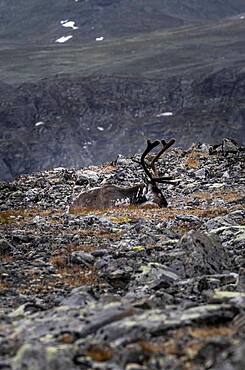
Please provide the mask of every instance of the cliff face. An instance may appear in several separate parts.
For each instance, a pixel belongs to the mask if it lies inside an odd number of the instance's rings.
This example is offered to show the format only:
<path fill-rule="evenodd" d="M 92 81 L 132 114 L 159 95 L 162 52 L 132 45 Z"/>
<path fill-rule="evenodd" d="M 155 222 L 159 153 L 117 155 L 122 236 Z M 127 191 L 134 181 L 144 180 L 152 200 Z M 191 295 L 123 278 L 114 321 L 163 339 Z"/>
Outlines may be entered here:
<path fill-rule="evenodd" d="M 244 121 L 245 117 L 245 75 L 243 69 L 227 68 L 211 74 L 203 74 L 199 79 L 175 77 L 162 79 L 163 80 L 120 77 L 55 78 L 42 80 L 36 83 L 26 83 L 17 88 L 1 83 L 0 120 L 2 129 L 0 136 L 0 171 L 2 179 L 9 179 L 19 174 L 60 166 L 77 167 L 113 160 L 118 153 L 133 154 L 145 147 L 145 137 L 158 138 L 176 138 L 178 145 L 186 147 L 194 141 L 216 142 L 225 136 L 244 141 L 245 133 Z"/>

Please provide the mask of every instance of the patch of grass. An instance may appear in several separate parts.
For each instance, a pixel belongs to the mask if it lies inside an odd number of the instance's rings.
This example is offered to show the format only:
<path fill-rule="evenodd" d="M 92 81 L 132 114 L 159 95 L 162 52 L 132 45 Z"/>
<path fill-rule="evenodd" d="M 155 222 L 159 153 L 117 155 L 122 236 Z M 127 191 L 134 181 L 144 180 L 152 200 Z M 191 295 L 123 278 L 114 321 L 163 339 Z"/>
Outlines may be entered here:
<path fill-rule="evenodd" d="M 85 354 L 93 360 L 98 362 L 102 362 L 109 361 L 113 356 L 113 350 L 108 346 L 90 345 Z"/>
<path fill-rule="evenodd" d="M 16 290 L 24 294 L 41 294 L 41 295 L 50 293 L 50 291 L 55 291 L 55 289 L 73 288 L 79 286 L 95 284 L 98 282 L 98 277 L 96 269 L 93 267 L 89 268 L 85 268 L 82 266 L 74 265 L 76 266 L 66 265 L 58 265 L 56 269 L 56 273 L 49 276 L 42 277 L 37 274 L 29 272 L 25 276 L 26 279 L 28 279 L 28 284 L 22 285 L 18 287 L 15 287 Z"/>
<path fill-rule="evenodd" d="M 4 263 L 9 263 L 14 262 L 14 257 L 12 255 L 8 254 L 3 254 L 5 255 L 1 255 L 1 262 Z"/>
<path fill-rule="evenodd" d="M 196 198 L 202 200 L 212 200 L 221 199 L 227 202 L 232 202 L 236 201 L 241 200 L 244 195 L 239 192 L 226 190 L 217 190 L 219 191 L 207 192 L 194 192 L 193 195 Z"/>
<path fill-rule="evenodd" d="M 133 221 L 133 218 L 132 218 L 128 216 L 111 216 L 110 219 L 112 222 L 119 224 L 127 223 Z"/>
<path fill-rule="evenodd" d="M 60 276 L 63 283 L 64 284 L 70 287 L 79 287 L 77 286 L 96 284 L 98 281 L 98 277 L 96 269 L 94 267 L 90 268 L 85 268 L 82 266 L 75 265 L 77 266 L 72 266 L 58 267 L 57 272 Z"/>
<path fill-rule="evenodd" d="M 185 166 L 189 169 L 198 169 L 201 165 L 200 159 L 207 158 L 208 156 L 208 154 L 201 152 L 200 152 L 196 150 L 192 150 L 187 156 L 187 157 L 185 161 Z"/>
<path fill-rule="evenodd" d="M 4 291 L 9 289 L 10 287 L 9 283 L 5 281 L 1 280 L 0 281 L 0 293 L 3 293 Z"/>
<path fill-rule="evenodd" d="M 235 330 L 231 327 L 227 326 L 207 326 L 205 327 L 189 327 L 187 330 L 189 335 L 190 335 L 194 338 L 204 339 L 207 338 L 207 339 L 211 337 L 229 337 L 235 334 Z"/>
<path fill-rule="evenodd" d="M 140 219 L 168 221 L 175 218 L 178 215 L 184 215 L 184 214 L 197 216 L 201 218 L 206 217 L 214 217 L 226 214 L 232 210 L 236 210 L 236 206 L 230 207 L 231 208 L 213 206 L 213 207 L 192 206 L 192 208 L 188 209 L 179 209 L 178 207 L 158 208 L 151 208 L 147 209 L 136 206 L 130 206 L 126 207 L 118 207 L 102 210 L 93 210 L 93 214 L 102 215 L 107 218 L 113 222 L 118 223 L 124 223 L 136 221 Z M 91 210 L 86 209 L 86 215 L 91 214 Z M 188 204 L 188 200 L 193 200 L 186 196 L 186 204 Z M 83 233 L 87 234 L 87 229 Z M 217 199 L 212 197 L 211 197 L 213 199 Z M 228 196 L 231 197 L 231 195 Z"/>
<path fill-rule="evenodd" d="M 9 224 L 14 222 L 13 216 L 11 215 L 12 214 L 6 211 L 1 211 L 0 214 L 0 225 L 4 225 Z"/>
<path fill-rule="evenodd" d="M 56 214 L 57 215 L 61 215 L 61 213 L 59 212 L 55 212 L 51 210 L 44 210 L 36 208 L 29 209 L 25 209 L 19 208 L 21 209 L 11 209 L 4 211 L 0 211 L 0 224 L 8 224 L 18 222 L 18 217 L 25 219 L 37 216 L 46 217 Z"/>
<path fill-rule="evenodd" d="M 219 337 L 224 338 L 231 338 L 235 334 L 235 330 L 229 327 L 225 326 L 214 326 L 210 326 L 200 327 L 188 327 L 182 328 L 175 330 L 170 330 L 168 333 L 167 340 L 161 339 L 149 341 L 145 340 L 140 340 L 138 343 L 141 348 L 143 352 L 150 356 L 158 353 L 164 355 L 172 355 L 182 357 L 184 361 L 183 369 L 188 370 L 196 368 L 193 362 L 198 355 L 201 349 L 204 348 L 211 338 Z"/>
<path fill-rule="evenodd" d="M 197 152 L 191 152 L 186 159 L 185 164 L 185 166 L 189 169 L 195 169 L 199 168 L 200 165 L 199 158 L 196 153 Z"/>
<path fill-rule="evenodd" d="M 63 267 L 67 266 L 68 260 L 66 255 L 56 255 L 52 257 L 51 256 L 50 263 L 57 268 L 65 268 Z"/>

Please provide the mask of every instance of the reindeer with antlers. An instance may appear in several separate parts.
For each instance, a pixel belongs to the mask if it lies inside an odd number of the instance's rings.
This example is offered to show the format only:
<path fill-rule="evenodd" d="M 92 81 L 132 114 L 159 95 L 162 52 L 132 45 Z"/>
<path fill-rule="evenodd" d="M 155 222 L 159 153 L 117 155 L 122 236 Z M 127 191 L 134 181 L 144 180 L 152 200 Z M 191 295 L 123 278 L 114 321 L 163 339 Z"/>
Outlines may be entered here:
<path fill-rule="evenodd" d="M 138 184 L 132 187 L 122 187 L 115 185 L 106 184 L 101 187 L 94 188 L 90 190 L 81 192 L 78 196 L 72 203 L 70 209 L 71 212 L 80 208 L 109 208 L 126 201 L 129 204 L 145 206 L 146 205 L 152 205 L 160 207 L 167 207 L 168 203 L 161 190 L 158 186 L 159 183 L 172 183 L 172 177 L 159 177 L 156 168 L 156 164 L 163 153 L 175 143 L 175 139 L 171 139 L 169 142 L 156 140 L 152 142 L 147 139 L 147 147 L 141 156 L 140 163 L 142 166 L 146 176 L 146 180 L 144 183 Z M 149 162 L 146 158 L 151 151 L 160 144 L 163 144 L 160 150 Z"/>

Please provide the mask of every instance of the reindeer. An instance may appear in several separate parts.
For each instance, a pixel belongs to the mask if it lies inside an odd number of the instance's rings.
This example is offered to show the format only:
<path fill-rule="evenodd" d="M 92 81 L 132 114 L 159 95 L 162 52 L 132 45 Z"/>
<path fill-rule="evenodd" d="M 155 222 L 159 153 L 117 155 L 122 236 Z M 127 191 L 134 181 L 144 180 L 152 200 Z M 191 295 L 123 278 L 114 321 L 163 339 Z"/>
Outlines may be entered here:
<path fill-rule="evenodd" d="M 71 212 L 80 208 L 97 208 L 97 209 L 113 207 L 120 204 L 126 204 L 146 206 L 151 205 L 160 207 L 160 208 L 169 206 L 168 205 L 167 201 L 157 183 L 172 183 L 172 177 L 160 177 L 156 169 L 156 163 L 164 152 L 168 149 L 175 143 L 175 139 L 171 139 L 169 142 L 156 140 L 152 142 L 147 139 L 147 147 L 141 156 L 140 163 L 146 175 L 146 179 L 144 183 L 138 184 L 132 187 L 121 187 L 116 185 L 106 184 L 101 187 L 93 188 L 90 190 L 81 192 L 72 203 L 69 210 Z M 150 161 L 146 160 L 146 156 L 155 148 L 160 144 L 162 144 L 161 150 L 156 154 L 153 157 Z"/>

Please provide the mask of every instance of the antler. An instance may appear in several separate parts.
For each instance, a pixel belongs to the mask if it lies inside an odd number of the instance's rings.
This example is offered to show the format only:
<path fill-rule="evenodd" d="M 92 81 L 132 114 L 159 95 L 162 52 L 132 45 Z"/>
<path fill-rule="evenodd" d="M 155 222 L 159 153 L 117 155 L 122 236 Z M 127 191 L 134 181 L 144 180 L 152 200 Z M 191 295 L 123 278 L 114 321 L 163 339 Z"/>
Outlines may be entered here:
<path fill-rule="evenodd" d="M 168 204 L 164 196 L 159 188 L 158 189 L 157 183 L 154 178 L 147 166 L 145 162 L 145 158 L 150 151 L 160 144 L 160 141 L 158 140 L 152 142 L 149 140 L 147 140 L 147 146 L 141 157 L 141 164 L 144 170 L 150 181 L 152 188 L 153 193 L 157 194 L 157 195 L 161 200 L 161 205 L 165 207 L 167 207 Z"/>
<path fill-rule="evenodd" d="M 157 140 L 153 142 L 151 142 L 148 138 L 147 142 L 147 146 L 141 157 L 141 158 L 140 162 L 146 174 L 150 179 L 151 180 L 153 179 L 152 175 L 145 162 L 145 158 L 154 148 L 160 144 L 160 142 L 161 141 Z"/>
<path fill-rule="evenodd" d="M 155 165 L 156 163 L 165 151 L 166 151 L 175 143 L 175 139 L 172 138 L 169 142 L 164 141 L 166 140 L 161 140 L 162 148 L 155 156 L 149 164 L 149 166 L 152 170 L 154 175 L 157 175 L 157 171 Z M 163 183 L 167 183 L 173 179 L 173 177 L 172 176 L 168 176 L 166 177 L 154 177 L 154 179 L 156 182 Z"/>
<path fill-rule="evenodd" d="M 162 148 L 155 156 L 152 160 L 149 165 L 150 168 L 152 168 L 153 172 L 156 173 L 155 164 L 159 159 L 164 152 L 171 146 L 175 143 L 175 139 L 172 139 L 168 142 L 167 142 L 163 139 L 162 141 L 161 139 Z"/>

